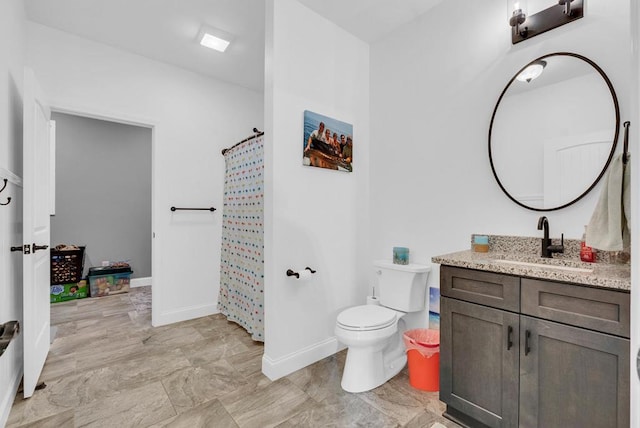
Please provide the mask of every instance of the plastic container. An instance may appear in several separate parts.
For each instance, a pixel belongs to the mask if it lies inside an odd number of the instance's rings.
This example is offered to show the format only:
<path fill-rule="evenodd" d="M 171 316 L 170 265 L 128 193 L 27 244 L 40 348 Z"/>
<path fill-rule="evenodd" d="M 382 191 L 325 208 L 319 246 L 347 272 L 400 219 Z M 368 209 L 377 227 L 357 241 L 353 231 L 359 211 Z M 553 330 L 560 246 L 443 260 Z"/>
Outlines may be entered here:
<path fill-rule="evenodd" d="M 91 297 L 97 297 L 128 292 L 130 287 L 130 277 L 133 272 L 130 267 L 112 267 L 93 267 L 89 269 L 88 277 Z"/>
<path fill-rule="evenodd" d="M 428 329 L 415 329 L 404 332 L 403 338 L 407 349 L 407 353 L 410 385 L 415 388 L 426 391 L 439 391 L 439 379 L 440 335 L 438 330 Z"/>
<path fill-rule="evenodd" d="M 51 261 L 50 271 L 51 275 L 50 284 L 53 285 L 73 283 L 79 282 L 82 278 L 84 266 L 84 259 L 85 247 L 83 245 L 77 249 L 65 250 L 61 250 L 51 249 L 50 253 Z"/>
<path fill-rule="evenodd" d="M 586 246 L 586 235 L 587 227 L 585 224 L 585 229 L 584 233 L 582 237 L 580 253 L 580 258 L 582 262 L 588 262 L 592 263 L 596 261 L 596 256 L 595 252 L 592 247 Z"/>

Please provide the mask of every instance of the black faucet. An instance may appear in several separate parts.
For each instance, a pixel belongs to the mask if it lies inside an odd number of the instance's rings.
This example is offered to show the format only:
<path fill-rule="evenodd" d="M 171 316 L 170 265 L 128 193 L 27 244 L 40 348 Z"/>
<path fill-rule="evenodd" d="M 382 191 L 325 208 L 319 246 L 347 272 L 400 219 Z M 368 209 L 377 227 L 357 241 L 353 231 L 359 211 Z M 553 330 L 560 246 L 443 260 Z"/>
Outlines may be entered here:
<path fill-rule="evenodd" d="M 561 236 L 561 245 L 552 245 L 551 239 L 549 237 L 549 225 L 548 220 L 546 216 L 540 216 L 538 223 L 538 230 L 544 230 L 544 233 L 541 244 L 541 257 L 546 258 L 552 258 L 552 253 L 564 253 L 564 246 L 563 233 Z"/>

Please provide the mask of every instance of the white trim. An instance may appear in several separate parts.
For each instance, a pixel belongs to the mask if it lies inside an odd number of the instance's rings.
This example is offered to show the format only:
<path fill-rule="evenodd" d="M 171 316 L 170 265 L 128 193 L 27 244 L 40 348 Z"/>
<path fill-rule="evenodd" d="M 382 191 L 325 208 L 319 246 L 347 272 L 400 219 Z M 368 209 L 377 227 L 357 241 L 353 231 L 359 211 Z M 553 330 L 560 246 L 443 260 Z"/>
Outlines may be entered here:
<path fill-rule="evenodd" d="M 151 286 L 152 284 L 152 277 L 142 277 L 140 278 L 134 278 L 130 280 L 130 288 L 134 288 L 146 286 Z"/>
<path fill-rule="evenodd" d="M 158 317 L 153 317 L 152 321 L 152 325 L 156 327 L 207 316 L 219 313 L 219 311 L 216 304 L 209 304 L 205 305 L 187 307 L 174 311 L 159 313 Z M 153 300 L 153 306 L 157 306 L 155 297 Z"/>
<path fill-rule="evenodd" d="M 636 1 L 632 1 L 630 18 L 631 22 L 632 58 L 631 71 L 631 101 L 630 118 L 631 124 L 629 137 L 631 158 L 631 214 L 631 253 L 637 255 L 640 250 L 640 222 L 637 213 L 640 208 L 640 197 L 637 189 L 640 184 L 640 152 L 638 148 L 637 140 L 640 135 L 638 131 L 638 119 L 640 115 L 640 82 L 638 76 L 640 69 L 640 31 L 637 24 L 637 20 L 640 16 L 640 7 Z M 640 349 L 640 300 L 636 290 L 640 284 L 640 264 L 636 255 L 631 264 L 631 289 L 635 291 L 631 293 L 630 352 L 630 427 L 640 427 L 640 409 L 638 405 L 640 401 L 640 376 L 638 368 L 640 361 L 639 357 Z"/>
<path fill-rule="evenodd" d="M 305 367 L 331 355 L 332 355 L 346 347 L 339 343 L 335 337 L 331 337 L 323 341 L 315 344 L 296 352 L 274 360 L 265 354 L 262 359 L 262 370 L 263 374 L 273 381 Z"/>
<path fill-rule="evenodd" d="M 87 118 L 113 122 L 147 128 L 154 128 L 159 123 L 151 118 L 136 117 L 116 112 L 112 112 L 74 105 L 62 105 L 52 102 L 51 111 L 54 112 L 68 114 Z"/>
<path fill-rule="evenodd" d="M 6 392 L 7 392 L 6 396 L 2 398 L 2 403 L 0 403 L 0 427 L 4 427 L 7 423 L 14 400 L 21 380 L 23 376 L 23 366 L 24 365 L 20 364 L 19 370 L 16 371 L 15 376 L 12 383 Z M 3 357 L 8 358 L 7 352 Z M 22 364 L 22 357 L 21 362 Z"/>
<path fill-rule="evenodd" d="M 55 215 L 56 201 L 56 124 L 55 120 L 50 120 L 50 157 L 49 161 L 50 165 L 50 179 L 49 177 L 50 185 L 50 215 Z"/>
<path fill-rule="evenodd" d="M 22 178 L 6 168 L 0 167 L 0 178 L 7 178 L 8 182 L 13 184 L 19 187 L 23 187 Z"/>

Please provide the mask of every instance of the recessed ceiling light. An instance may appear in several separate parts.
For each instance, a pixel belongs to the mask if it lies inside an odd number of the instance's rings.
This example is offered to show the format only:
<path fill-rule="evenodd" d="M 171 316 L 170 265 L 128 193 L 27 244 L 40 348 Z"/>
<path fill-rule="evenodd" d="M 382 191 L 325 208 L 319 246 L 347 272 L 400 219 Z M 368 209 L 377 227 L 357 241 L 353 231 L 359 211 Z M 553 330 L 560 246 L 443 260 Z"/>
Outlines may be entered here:
<path fill-rule="evenodd" d="M 201 45 L 218 51 L 223 52 L 226 50 L 230 43 L 229 41 L 220 38 L 215 36 L 208 33 L 204 33 L 200 42 Z"/>
<path fill-rule="evenodd" d="M 225 32 L 221 30 L 207 26 L 203 26 L 199 31 L 197 41 L 203 46 L 216 50 L 220 52 L 224 52 L 227 48 L 233 39 L 232 35 Z"/>

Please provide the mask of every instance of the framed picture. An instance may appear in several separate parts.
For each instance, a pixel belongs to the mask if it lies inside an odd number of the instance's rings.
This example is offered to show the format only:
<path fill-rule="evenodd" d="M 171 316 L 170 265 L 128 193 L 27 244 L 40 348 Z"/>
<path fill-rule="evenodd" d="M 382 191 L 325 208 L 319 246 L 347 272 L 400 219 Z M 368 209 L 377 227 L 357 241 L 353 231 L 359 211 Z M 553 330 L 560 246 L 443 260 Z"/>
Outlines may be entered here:
<path fill-rule="evenodd" d="M 303 164 L 307 166 L 324 168 L 349 172 L 352 172 L 353 148 L 353 126 L 350 124 L 306 110 L 305 109 L 304 114 L 303 149 Z"/>

